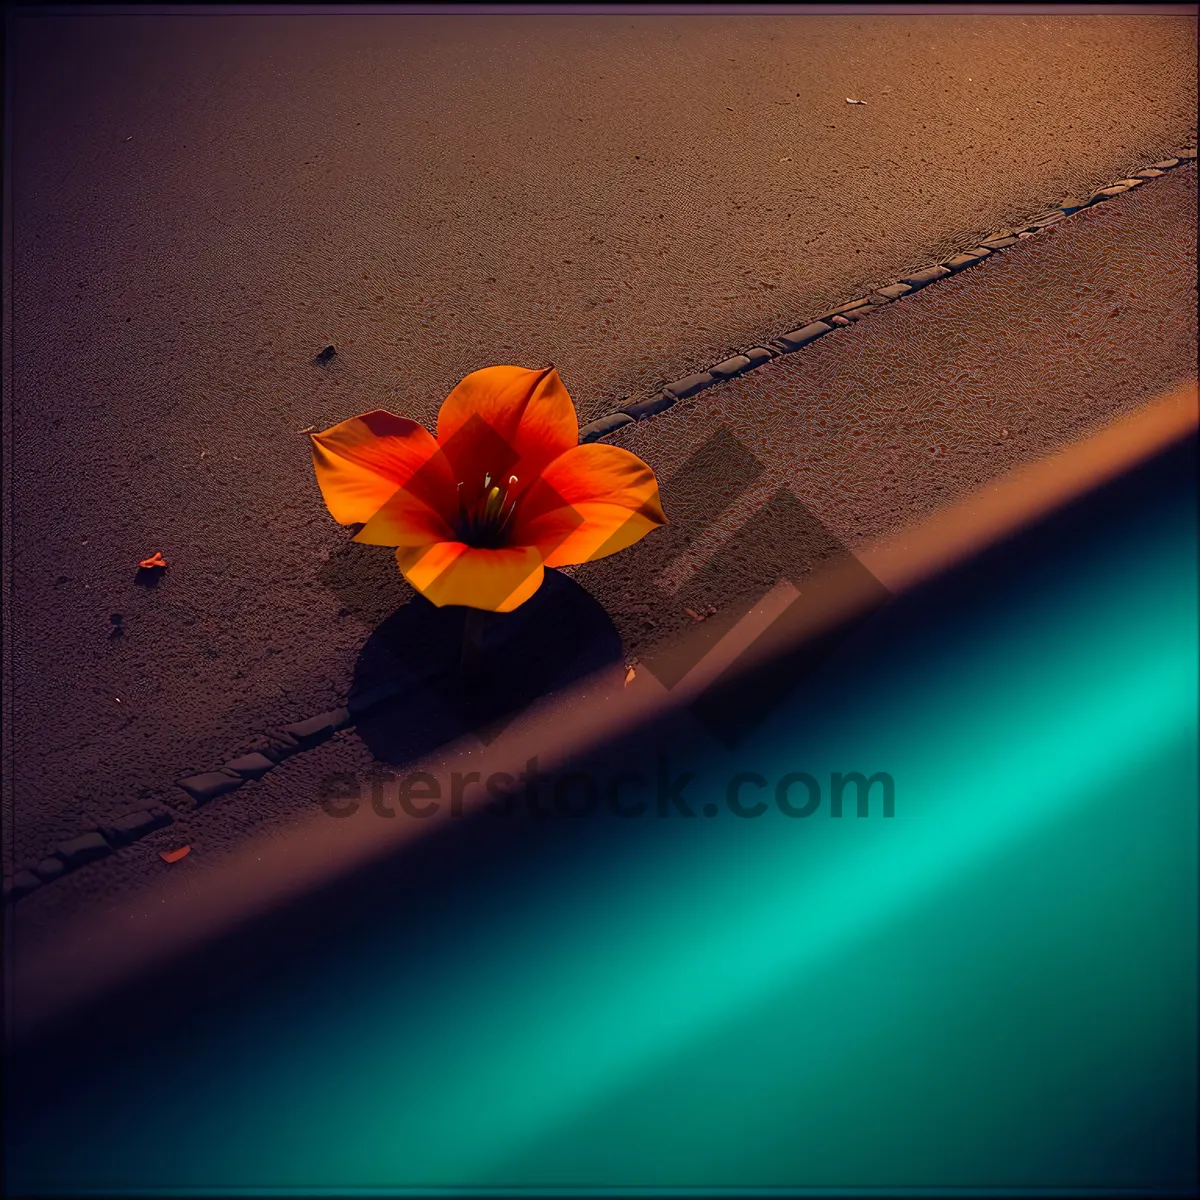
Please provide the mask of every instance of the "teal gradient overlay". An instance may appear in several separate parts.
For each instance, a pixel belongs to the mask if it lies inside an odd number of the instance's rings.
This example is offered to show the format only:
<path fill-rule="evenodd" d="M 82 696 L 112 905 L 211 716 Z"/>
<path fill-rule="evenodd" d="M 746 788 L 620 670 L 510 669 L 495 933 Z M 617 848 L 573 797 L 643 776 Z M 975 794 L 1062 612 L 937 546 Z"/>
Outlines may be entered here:
<path fill-rule="evenodd" d="M 175 1032 L 121 1048 L 118 1068 L 70 1073 L 52 1105 L 15 1107 L 8 1145 L 8 1190 L 18 1193 L 341 1189 L 973 1189 L 1189 1192 L 1195 1181 L 1197 958 L 1197 539 L 1194 474 L 1174 464 L 1062 528 L 1063 545 L 964 567 L 953 598 L 909 597 L 836 656 L 735 753 L 700 731 L 670 746 L 670 771 L 691 773 L 689 806 L 718 805 L 718 817 L 558 822 L 519 862 L 486 857 L 449 892 L 344 914 L 345 933 L 268 986 L 181 1014 Z M 867 816 L 831 817 L 827 791 L 812 817 L 790 820 L 774 808 L 774 783 L 790 772 L 809 772 L 827 789 L 832 771 L 888 772 L 895 781 L 895 816 L 885 817 L 876 791 Z M 740 770 L 761 774 L 771 811 L 751 821 L 730 814 L 725 785 Z M 619 746 L 605 756 L 618 769 L 654 771 L 652 760 L 622 759 Z"/>

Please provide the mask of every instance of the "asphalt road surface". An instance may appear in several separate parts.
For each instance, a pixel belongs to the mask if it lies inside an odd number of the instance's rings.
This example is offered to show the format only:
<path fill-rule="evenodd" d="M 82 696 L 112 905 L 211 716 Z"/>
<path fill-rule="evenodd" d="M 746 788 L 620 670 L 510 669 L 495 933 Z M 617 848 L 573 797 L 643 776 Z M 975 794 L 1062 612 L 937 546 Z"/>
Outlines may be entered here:
<path fill-rule="evenodd" d="M 5 354 L 12 514 L 8 619 L 11 737 L 5 868 L 42 857 L 56 841 L 142 803 L 180 800 L 173 779 L 220 764 L 265 730 L 341 703 L 365 640 L 410 596 L 386 554 L 354 554 L 320 502 L 303 431 L 381 406 L 431 425 L 442 398 L 468 372 L 493 363 L 556 364 L 584 421 L 754 344 L 1073 193 L 1086 193 L 1195 141 L 1196 20 L 1191 16 L 569 17 L 222 16 L 12 17 L 11 350 Z M 695 555 L 705 554 L 785 483 L 844 545 L 878 533 L 1157 394 L 1195 369 L 1195 175 L 1188 167 L 809 349 L 618 437 L 667 479 L 724 422 L 765 470 Z M 312 800 L 307 772 L 370 756 L 350 739 L 180 821 L 197 859 Z M 648 551 L 577 571 L 636 654 L 652 584 L 683 589 L 700 559 L 670 565 Z M 20 901 L 31 930 L 164 868 L 147 842 Z M 160 588 L 134 587 L 135 563 L 157 550 L 171 563 Z M 328 343 L 338 355 L 324 368 L 310 361 Z"/>

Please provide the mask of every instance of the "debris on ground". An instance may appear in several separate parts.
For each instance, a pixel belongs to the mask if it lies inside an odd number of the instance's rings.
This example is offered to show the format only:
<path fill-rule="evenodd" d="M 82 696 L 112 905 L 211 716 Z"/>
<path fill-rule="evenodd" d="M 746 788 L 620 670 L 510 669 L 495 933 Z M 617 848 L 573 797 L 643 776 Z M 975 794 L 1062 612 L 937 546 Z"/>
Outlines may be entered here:
<path fill-rule="evenodd" d="M 161 851 L 160 856 L 162 860 L 168 863 L 173 863 L 179 861 L 190 852 L 190 844 L 188 844 L 176 849 L 168 851 Z"/>
<path fill-rule="evenodd" d="M 625 677 L 624 685 L 627 686 L 634 680 L 636 673 L 634 666 L 628 667 Z"/>
<path fill-rule="evenodd" d="M 853 105 L 865 105 L 867 102 L 858 99 L 846 98 L 846 103 Z"/>
<path fill-rule="evenodd" d="M 334 345 L 329 345 L 319 352 L 314 358 L 314 362 L 322 364 L 330 362 L 336 356 L 336 351 Z"/>
<path fill-rule="evenodd" d="M 161 552 L 156 551 L 153 555 L 139 562 L 139 568 L 145 570 L 161 569 L 167 567 L 167 562 Z"/>
<path fill-rule="evenodd" d="M 308 434 L 316 430 L 316 425 L 310 425 L 301 430 L 295 431 L 299 434 Z"/>

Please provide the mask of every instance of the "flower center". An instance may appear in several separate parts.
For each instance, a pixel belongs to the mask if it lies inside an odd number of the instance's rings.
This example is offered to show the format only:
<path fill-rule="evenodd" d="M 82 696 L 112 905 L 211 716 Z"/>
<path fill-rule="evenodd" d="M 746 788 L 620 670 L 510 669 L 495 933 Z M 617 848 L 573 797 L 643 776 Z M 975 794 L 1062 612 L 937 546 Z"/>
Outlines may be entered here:
<path fill-rule="evenodd" d="M 464 482 L 458 482 L 459 509 L 454 525 L 456 535 L 460 541 L 473 548 L 502 548 L 506 543 L 506 534 L 511 524 L 517 503 L 516 497 L 510 499 L 509 493 L 517 482 L 516 475 L 510 476 L 503 486 L 494 483 L 490 474 L 485 474 L 482 487 L 471 491 Z"/>

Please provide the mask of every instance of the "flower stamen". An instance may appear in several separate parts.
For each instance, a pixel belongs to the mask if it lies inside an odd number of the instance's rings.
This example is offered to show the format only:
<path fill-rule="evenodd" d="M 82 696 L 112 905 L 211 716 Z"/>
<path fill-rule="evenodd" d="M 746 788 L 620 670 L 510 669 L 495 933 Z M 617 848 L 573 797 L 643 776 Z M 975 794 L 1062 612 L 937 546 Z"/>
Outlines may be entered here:
<path fill-rule="evenodd" d="M 484 475 L 483 485 L 469 502 L 464 496 L 465 480 L 458 483 L 459 510 L 455 523 L 455 532 L 459 540 L 472 547 L 491 549 L 500 548 L 506 544 L 506 534 L 516 511 L 517 497 L 509 498 L 518 477 L 511 475 L 505 487 L 493 483 L 490 472 Z"/>

